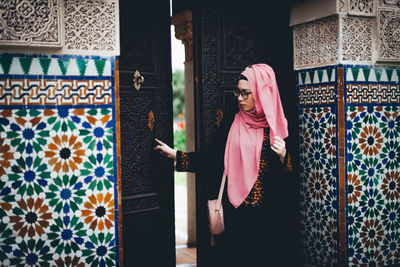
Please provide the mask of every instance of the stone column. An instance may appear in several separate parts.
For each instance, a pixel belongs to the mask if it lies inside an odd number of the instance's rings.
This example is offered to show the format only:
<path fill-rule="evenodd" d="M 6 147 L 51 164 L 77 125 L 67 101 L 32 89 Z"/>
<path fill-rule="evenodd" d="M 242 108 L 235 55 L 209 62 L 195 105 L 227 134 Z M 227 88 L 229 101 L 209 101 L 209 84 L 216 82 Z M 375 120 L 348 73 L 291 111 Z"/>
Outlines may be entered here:
<path fill-rule="evenodd" d="M 186 129 L 186 151 L 195 151 L 195 135 L 194 112 L 194 90 L 193 67 L 193 43 L 192 20 L 192 12 L 188 10 L 172 16 L 172 23 L 175 27 L 175 35 L 177 39 L 181 40 L 185 47 L 184 78 L 185 121 Z M 188 246 L 196 246 L 196 201 L 195 178 L 195 174 L 191 173 L 187 173 L 187 187 L 188 221 Z"/>
<path fill-rule="evenodd" d="M 297 75 L 300 150 L 301 208 L 303 231 L 303 251 L 307 263 L 320 266 L 391 266 L 400 264 L 400 210 L 400 89 L 399 85 L 400 69 L 400 0 L 339 0 L 319 1 L 313 0 L 296 3 L 291 9 L 291 25 L 293 29 L 294 65 Z"/>

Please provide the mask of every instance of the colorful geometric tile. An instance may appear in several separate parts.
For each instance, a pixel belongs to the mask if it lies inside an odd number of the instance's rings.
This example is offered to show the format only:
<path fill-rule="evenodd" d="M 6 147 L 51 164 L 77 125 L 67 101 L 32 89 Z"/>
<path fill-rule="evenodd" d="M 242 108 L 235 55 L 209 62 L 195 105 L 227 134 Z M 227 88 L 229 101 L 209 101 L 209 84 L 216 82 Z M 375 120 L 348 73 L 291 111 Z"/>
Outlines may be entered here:
<path fill-rule="evenodd" d="M 347 120 L 346 124 L 347 132 L 347 169 L 348 175 L 347 196 L 349 213 L 347 226 L 349 243 L 348 244 L 349 266 L 357 266 L 365 264 L 388 265 L 400 265 L 400 239 L 394 239 L 400 226 L 400 160 L 398 156 L 400 149 L 400 106 L 348 106 L 347 111 Z"/>
<path fill-rule="evenodd" d="M 44 79 L 34 80 L 24 76 L 18 79 L 4 75 L 0 82 L 2 90 L 0 114 L 0 261 L 2 266 L 87 266 L 117 266 L 119 260 L 116 256 L 119 250 L 117 237 L 118 225 L 118 212 L 115 205 L 117 200 L 116 191 L 114 140 L 115 131 L 114 110 L 111 93 L 113 89 L 111 79 L 99 80 Z M 55 73 L 82 76 L 86 70 L 84 66 L 88 61 L 103 60 L 96 58 L 54 58 L 27 56 L 8 57 L 0 56 L 0 66 L 9 73 L 24 75 L 37 75 Z M 107 63 L 113 60 L 109 58 L 99 65 L 104 75 Z M 114 75 L 108 70 L 110 76 Z M 14 105 L 25 105 L 20 107 Z"/>
<path fill-rule="evenodd" d="M 320 266 L 330 266 L 338 264 L 340 259 L 350 266 L 400 266 L 400 235 L 397 231 L 400 227 L 400 107 L 399 68 L 367 66 L 363 67 L 345 66 L 346 74 L 343 80 L 347 83 L 345 105 L 345 177 L 339 177 L 345 180 L 346 190 L 344 195 L 346 206 L 341 208 L 345 213 L 346 230 L 338 228 L 338 202 L 336 195 L 338 177 L 336 147 L 336 119 L 329 121 L 336 108 L 340 110 L 344 106 L 339 102 L 329 102 L 321 101 L 325 87 L 318 85 L 305 85 L 305 79 L 310 71 L 309 81 L 315 83 L 324 79 L 324 68 L 307 71 L 298 71 L 298 76 L 300 149 L 301 215 L 303 230 L 303 252 L 307 262 Z M 345 255 L 338 248 L 338 244 L 346 246 L 347 259 L 339 258 Z M 327 77 L 335 77 L 335 69 L 327 68 Z M 329 240 L 333 242 L 329 251 Z M 334 91 L 337 84 L 332 84 Z M 331 143 L 330 148 L 324 145 Z M 336 231 L 340 230 L 340 237 Z"/>
<path fill-rule="evenodd" d="M 303 229 L 303 247 L 307 262 L 323 266 L 331 264 L 337 263 L 338 245 L 337 224 L 337 175 L 336 152 L 336 122 L 335 115 L 331 107 L 314 107 L 310 108 L 301 108 L 299 120 L 300 140 L 300 165 L 301 203 L 301 214 Z"/>

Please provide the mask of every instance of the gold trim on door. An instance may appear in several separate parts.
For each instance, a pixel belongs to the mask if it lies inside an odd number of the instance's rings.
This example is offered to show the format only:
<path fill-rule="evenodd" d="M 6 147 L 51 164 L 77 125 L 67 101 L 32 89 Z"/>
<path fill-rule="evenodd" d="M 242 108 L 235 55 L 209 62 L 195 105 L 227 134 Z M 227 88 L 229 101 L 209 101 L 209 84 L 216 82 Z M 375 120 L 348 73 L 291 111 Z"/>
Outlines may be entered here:
<path fill-rule="evenodd" d="M 155 122 L 155 116 L 152 110 L 150 110 L 148 114 L 148 124 L 147 124 L 149 129 L 151 130 L 149 131 L 153 131 Z"/>

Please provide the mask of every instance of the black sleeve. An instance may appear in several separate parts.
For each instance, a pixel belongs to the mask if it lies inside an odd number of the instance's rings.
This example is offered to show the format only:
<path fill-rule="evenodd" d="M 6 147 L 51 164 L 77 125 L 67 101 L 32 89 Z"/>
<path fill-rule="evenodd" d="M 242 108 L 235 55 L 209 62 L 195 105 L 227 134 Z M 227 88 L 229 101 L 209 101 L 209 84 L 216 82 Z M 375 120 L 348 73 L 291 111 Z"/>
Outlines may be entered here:
<path fill-rule="evenodd" d="M 220 127 L 217 127 L 215 136 L 208 148 L 203 151 L 195 152 L 189 152 L 177 151 L 176 166 L 176 170 L 182 172 L 203 172 L 201 171 L 207 172 L 222 173 L 223 169 L 224 155 L 225 147 L 227 138 L 233 118 L 227 118 L 222 121 Z"/>

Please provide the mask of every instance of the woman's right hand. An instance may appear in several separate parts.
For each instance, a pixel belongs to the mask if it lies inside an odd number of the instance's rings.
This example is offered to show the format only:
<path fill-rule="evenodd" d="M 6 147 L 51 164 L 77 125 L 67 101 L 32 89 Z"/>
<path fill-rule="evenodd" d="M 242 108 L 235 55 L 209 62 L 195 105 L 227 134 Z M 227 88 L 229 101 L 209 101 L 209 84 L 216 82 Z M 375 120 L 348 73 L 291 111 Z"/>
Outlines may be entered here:
<path fill-rule="evenodd" d="M 173 149 L 166 144 L 159 140 L 155 138 L 153 139 L 159 144 L 153 149 L 158 150 L 159 154 L 163 155 L 169 158 L 176 160 L 177 149 Z"/>

